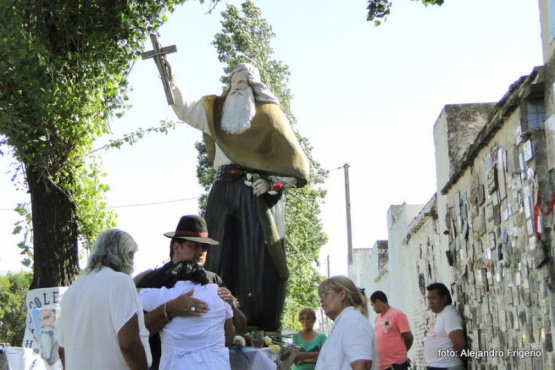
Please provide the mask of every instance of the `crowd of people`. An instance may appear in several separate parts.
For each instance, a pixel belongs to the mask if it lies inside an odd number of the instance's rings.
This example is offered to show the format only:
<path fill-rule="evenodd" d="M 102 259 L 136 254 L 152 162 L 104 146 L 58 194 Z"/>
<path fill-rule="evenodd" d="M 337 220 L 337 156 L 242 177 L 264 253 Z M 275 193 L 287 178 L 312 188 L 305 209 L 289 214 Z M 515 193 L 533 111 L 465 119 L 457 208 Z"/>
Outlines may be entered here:
<path fill-rule="evenodd" d="M 67 290 L 63 297 L 57 323 L 59 333 L 58 350 L 64 369 L 232 369 L 229 350 L 237 333 L 244 334 L 248 320 L 239 308 L 239 302 L 226 287 L 219 276 L 204 269 L 203 264 L 207 253 L 206 244 L 218 245 L 216 241 L 209 238 L 205 220 L 198 216 L 182 216 L 175 231 L 164 234 L 170 239 L 170 262 L 158 269 L 144 272 L 132 279 L 133 259 L 138 246 L 128 233 L 115 229 L 104 232 L 96 240 L 85 271 Z M 301 309 L 298 317 L 303 329 L 293 335 L 293 343 L 299 349 L 292 366 L 292 370 L 393 369 L 408 369 L 410 362 L 407 355 L 414 340 L 407 317 L 403 312 L 389 305 L 386 293 L 377 290 L 367 298 L 363 289 L 357 288 L 353 281 L 344 276 L 334 276 L 320 283 L 318 293 L 323 311 L 333 322 L 333 327 L 327 336 L 314 330 L 316 311 L 311 308 Z M 463 362 L 459 356 L 440 356 L 441 352 L 448 353 L 460 353 L 466 346 L 462 318 L 452 304 L 450 292 L 444 284 L 434 283 L 427 287 L 428 307 L 437 316 L 423 345 L 427 370 L 463 370 Z M 372 326 L 369 319 L 368 300 L 377 315 Z M 46 327 L 52 321 L 44 310 L 41 317 L 41 326 Z"/>

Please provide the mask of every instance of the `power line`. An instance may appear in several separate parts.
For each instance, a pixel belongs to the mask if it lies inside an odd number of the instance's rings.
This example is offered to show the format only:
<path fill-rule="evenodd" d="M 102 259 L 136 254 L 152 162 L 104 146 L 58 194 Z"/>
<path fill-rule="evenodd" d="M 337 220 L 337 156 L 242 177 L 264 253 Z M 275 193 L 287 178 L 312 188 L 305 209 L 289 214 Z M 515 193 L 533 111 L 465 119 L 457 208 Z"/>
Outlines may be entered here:
<path fill-rule="evenodd" d="M 194 200 L 198 199 L 198 197 L 190 197 L 192 198 L 187 198 L 172 200 L 155 202 L 138 204 L 119 205 L 113 206 L 108 206 L 108 208 L 122 208 L 135 207 L 146 206 L 162 204 L 172 203 L 185 201 Z"/>

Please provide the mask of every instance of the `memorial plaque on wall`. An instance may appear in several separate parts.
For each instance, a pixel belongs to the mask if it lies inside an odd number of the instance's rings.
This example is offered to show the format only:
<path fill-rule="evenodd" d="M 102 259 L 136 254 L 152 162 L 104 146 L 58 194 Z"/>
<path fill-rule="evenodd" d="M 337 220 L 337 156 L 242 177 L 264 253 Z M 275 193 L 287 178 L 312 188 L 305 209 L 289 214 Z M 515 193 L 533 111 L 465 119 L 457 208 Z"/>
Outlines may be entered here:
<path fill-rule="evenodd" d="M 487 245 L 488 251 L 490 251 L 496 247 L 496 239 L 495 232 L 489 232 L 487 236 Z"/>
<path fill-rule="evenodd" d="M 505 280 L 507 287 L 512 287 L 513 285 L 513 281 L 512 274 L 510 268 L 504 268 L 505 272 L 504 274 Z M 512 294 L 511 297 L 511 302 L 509 303 L 512 303 Z M 506 290 L 510 292 L 510 289 L 508 289 Z"/>
<path fill-rule="evenodd" d="M 487 221 L 492 221 L 493 219 L 493 204 L 494 203 L 490 202 L 486 205 L 486 213 L 485 211 Z"/>
<path fill-rule="evenodd" d="M 463 220 L 467 220 L 468 216 L 467 211 L 467 204 L 466 200 L 462 202 L 461 209 L 461 216 Z"/>
<path fill-rule="evenodd" d="M 547 257 L 543 248 L 541 246 L 540 248 L 536 248 L 532 253 L 533 263 L 534 268 L 539 268 L 547 259 Z"/>
<path fill-rule="evenodd" d="M 501 231 L 500 242 L 504 244 L 507 244 L 509 240 L 509 232 L 507 228 L 508 227 L 503 227 Z"/>
<path fill-rule="evenodd" d="M 484 204 L 485 200 L 485 192 L 484 185 L 480 185 L 478 189 L 477 200 L 478 203 L 477 204 L 478 206 L 482 206 Z"/>
<path fill-rule="evenodd" d="M 500 148 L 498 153 L 497 172 L 497 179 L 499 191 L 499 195 L 501 200 L 505 199 L 507 195 L 506 186 L 506 151 Z"/>
<path fill-rule="evenodd" d="M 506 201 L 502 203 L 501 208 L 501 218 L 503 222 L 509 221 L 508 220 L 510 216 L 510 203 L 507 203 Z"/>
<path fill-rule="evenodd" d="M 528 141 L 524 143 L 522 147 L 524 160 L 527 162 L 531 160 L 534 156 L 532 142 L 533 141 L 529 140 Z"/>
<path fill-rule="evenodd" d="M 519 162 L 521 174 L 520 172 L 520 178 L 524 181 L 527 177 L 526 163 L 524 158 L 524 154 L 521 152 L 519 156 Z"/>
<path fill-rule="evenodd" d="M 522 181 L 520 177 L 521 176 L 511 176 L 510 179 L 510 185 L 509 185 L 511 192 L 513 192 L 514 193 L 522 188 Z"/>
<path fill-rule="evenodd" d="M 532 250 L 536 249 L 536 237 L 534 236 L 532 236 L 528 238 L 528 245 L 530 250 Z"/>
<path fill-rule="evenodd" d="M 497 172 L 495 167 L 494 167 L 487 171 L 487 184 L 488 194 L 492 194 L 498 187 Z"/>
<path fill-rule="evenodd" d="M 493 220 L 495 225 L 498 226 L 501 224 L 501 218 L 500 209 L 500 205 L 494 205 L 493 208 Z"/>
<path fill-rule="evenodd" d="M 518 210 L 518 212 L 522 212 L 524 203 L 523 200 L 523 192 L 522 188 L 516 191 L 516 200 L 518 207 L 514 208 Z"/>
<path fill-rule="evenodd" d="M 478 200 L 479 182 L 475 179 L 472 184 L 470 192 L 470 211 L 471 215 L 475 215 L 478 211 Z"/>
<path fill-rule="evenodd" d="M 525 214 L 527 219 L 531 218 L 533 212 L 531 190 L 529 186 L 524 187 L 524 208 Z"/>
<path fill-rule="evenodd" d="M 534 233 L 533 225 L 533 221 L 530 219 L 526 221 L 526 224 L 527 232 L 529 235 L 533 235 Z"/>
<path fill-rule="evenodd" d="M 521 124 L 519 123 L 515 129 L 515 144 L 517 145 L 521 143 L 522 139 L 522 133 Z"/>
<path fill-rule="evenodd" d="M 462 236 L 465 240 L 468 239 L 469 231 L 469 227 L 467 222 L 465 221 L 463 224 L 462 232 Z"/>
<path fill-rule="evenodd" d="M 449 234 L 451 237 L 451 226 L 452 228 L 451 220 L 450 209 L 448 205 L 446 207 L 445 220 L 445 224 L 448 229 Z"/>
<path fill-rule="evenodd" d="M 479 236 L 483 235 L 486 231 L 486 227 L 485 216 L 484 212 L 480 212 L 473 220 L 473 228 L 474 234 Z"/>

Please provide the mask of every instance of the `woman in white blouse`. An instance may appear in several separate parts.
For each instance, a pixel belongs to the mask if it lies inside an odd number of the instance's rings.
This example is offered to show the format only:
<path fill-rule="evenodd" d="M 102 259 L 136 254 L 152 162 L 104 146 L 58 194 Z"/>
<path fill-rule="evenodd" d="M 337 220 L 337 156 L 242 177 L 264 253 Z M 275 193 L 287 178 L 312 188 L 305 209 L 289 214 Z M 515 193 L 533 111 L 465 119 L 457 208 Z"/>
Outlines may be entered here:
<path fill-rule="evenodd" d="M 316 366 L 316 370 L 348 370 L 352 369 L 361 370 L 368 370 L 377 368 L 377 358 L 375 346 L 375 340 L 373 330 L 368 318 L 368 309 L 367 300 L 364 293 L 360 291 L 350 279 L 344 276 L 335 276 L 323 281 L 319 286 L 318 291 L 322 307 L 327 317 L 334 321 L 333 327 L 319 355 Z"/>
<path fill-rule="evenodd" d="M 232 345 L 235 329 L 232 322 L 233 312 L 231 306 L 219 297 L 217 284 L 209 284 L 203 267 L 191 261 L 181 261 L 171 270 L 165 287 L 159 289 L 151 288 L 144 288 L 140 290 L 139 295 L 144 310 L 148 312 L 187 292 L 192 292 L 192 296 L 207 303 L 210 310 L 202 316 L 180 317 L 171 318 L 166 314 L 167 323 L 160 332 L 162 351 L 159 370 L 180 369 L 203 369 L 230 370 L 229 351 L 226 347 Z"/>

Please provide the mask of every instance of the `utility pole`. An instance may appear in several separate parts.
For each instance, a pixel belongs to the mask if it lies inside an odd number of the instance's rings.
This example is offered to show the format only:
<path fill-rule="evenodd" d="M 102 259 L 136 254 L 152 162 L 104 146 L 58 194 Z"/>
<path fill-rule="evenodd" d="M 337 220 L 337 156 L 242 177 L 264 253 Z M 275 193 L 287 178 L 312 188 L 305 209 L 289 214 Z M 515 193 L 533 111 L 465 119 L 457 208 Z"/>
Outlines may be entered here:
<path fill-rule="evenodd" d="M 343 165 L 345 176 L 345 183 L 346 205 L 347 228 L 348 252 L 348 277 L 352 280 L 354 275 L 353 266 L 353 254 L 352 241 L 351 218 L 350 194 L 349 175 L 349 171 L 348 173 L 349 166 L 347 162 Z"/>
<path fill-rule="evenodd" d="M 327 260 L 327 277 L 330 278 L 330 256 L 328 253 Z"/>

